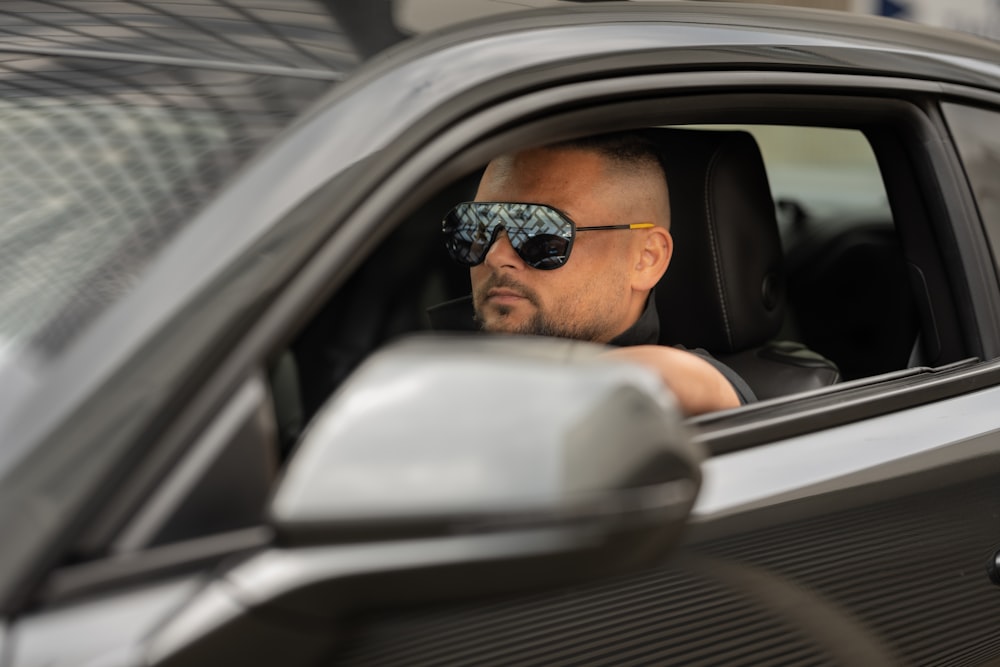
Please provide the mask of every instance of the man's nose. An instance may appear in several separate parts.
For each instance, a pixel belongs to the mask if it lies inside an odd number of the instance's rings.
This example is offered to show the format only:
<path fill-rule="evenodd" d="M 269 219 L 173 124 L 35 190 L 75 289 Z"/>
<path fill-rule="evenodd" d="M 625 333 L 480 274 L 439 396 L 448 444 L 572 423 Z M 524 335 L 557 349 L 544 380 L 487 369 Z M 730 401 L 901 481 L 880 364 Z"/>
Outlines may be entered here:
<path fill-rule="evenodd" d="M 500 229 L 494 242 L 488 251 L 484 262 L 494 269 L 503 267 L 524 268 L 525 263 L 516 252 L 510 242 L 506 230 Z"/>

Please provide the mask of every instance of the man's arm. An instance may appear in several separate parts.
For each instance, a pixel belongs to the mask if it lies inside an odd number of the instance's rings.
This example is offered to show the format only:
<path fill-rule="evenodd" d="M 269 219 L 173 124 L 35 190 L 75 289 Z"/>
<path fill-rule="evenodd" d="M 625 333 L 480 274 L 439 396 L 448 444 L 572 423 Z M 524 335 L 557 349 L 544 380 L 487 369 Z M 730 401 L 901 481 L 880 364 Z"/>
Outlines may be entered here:
<path fill-rule="evenodd" d="M 723 374 L 704 359 L 692 353 L 676 348 L 652 345 L 616 348 L 605 353 L 610 357 L 634 362 L 657 371 L 665 385 L 674 393 L 684 413 L 691 416 L 719 410 L 738 407 L 741 403 L 737 392 Z"/>

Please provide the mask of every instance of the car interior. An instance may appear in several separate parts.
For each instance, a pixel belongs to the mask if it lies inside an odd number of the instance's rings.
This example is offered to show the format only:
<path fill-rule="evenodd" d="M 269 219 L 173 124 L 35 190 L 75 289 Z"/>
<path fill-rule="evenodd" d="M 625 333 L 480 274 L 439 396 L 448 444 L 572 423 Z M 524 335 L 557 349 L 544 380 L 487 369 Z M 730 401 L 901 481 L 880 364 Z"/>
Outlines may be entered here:
<path fill-rule="evenodd" d="M 655 293 L 661 318 L 661 344 L 704 348 L 738 372 L 761 400 L 828 386 L 841 378 L 836 363 L 809 349 L 803 342 L 780 337 L 787 314 L 787 283 L 776 213 L 760 151 L 752 135 L 744 131 L 658 129 L 654 135 L 664 159 L 668 184 L 672 190 L 672 232 L 677 253 Z"/>
<path fill-rule="evenodd" d="M 661 323 L 661 344 L 704 349 L 741 373 L 760 400 L 777 399 L 896 371 L 953 362 L 968 357 L 956 328 L 929 313 L 954 309 L 934 233 L 927 209 L 911 196 L 915 172 L 897 133 L 878 123 L 862 128 L 722 123 L 642 128 L 660 148 L 670 188 L 675 252 L 670 267 L 654 292 Z M 468 272 L 447 258 L 440 236 L 440 219 L 453 204 L 473 198 L 480 168 L 432 195 L 385 240 L 290 346 L 296 363 L 285 365 L 285 379 L 295 385 L 302 408 L 284 430 L 292 434 L 374 347 L 399 336 L 430 329 L 427 308 L 469 294 Z M 795 156 L 769 154 L 812 141 L 804 162 Z M 468 331 L 471 323 L 465 321 L 443 327 Z M 898 228 L 896 215 L 907 215 L 907 224 Z"/>

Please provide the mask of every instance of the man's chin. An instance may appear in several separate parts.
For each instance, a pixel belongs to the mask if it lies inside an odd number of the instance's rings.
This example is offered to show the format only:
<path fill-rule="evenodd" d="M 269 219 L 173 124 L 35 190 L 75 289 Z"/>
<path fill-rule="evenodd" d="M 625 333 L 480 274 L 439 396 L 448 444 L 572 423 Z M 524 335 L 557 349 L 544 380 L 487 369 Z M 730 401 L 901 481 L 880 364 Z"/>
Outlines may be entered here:
<path fill-rule="evenodd" d="M 544 336 L 596 342 L 606 339 L 599 338 L 599 331 L 585 328 L 573 329 L 554 326 L 552 322 L 538 313 L 525 314 L 512 312 L 501 314 L 494 309 L 486 313 L 476 312 L 475 318 L 482 331 L 490 333 Z"/>
<path fill-rule="evenodd" d="M 491 333 L 520 334 L 526 334 L 533 333 L 530 321 L 519 321 L 509 317 L 493 317 L 481 322 L 481 327 L 483 331 Z"/>
<path fill-rule="evenodd" d="M 537 326 L 536 317 L 512 308 L 504 306 L 487 308 L 485 313 L 481 312 L 476 312 L 476 319 L 483 331 L 493 333 L 522 334 L 533 334 Z"/>

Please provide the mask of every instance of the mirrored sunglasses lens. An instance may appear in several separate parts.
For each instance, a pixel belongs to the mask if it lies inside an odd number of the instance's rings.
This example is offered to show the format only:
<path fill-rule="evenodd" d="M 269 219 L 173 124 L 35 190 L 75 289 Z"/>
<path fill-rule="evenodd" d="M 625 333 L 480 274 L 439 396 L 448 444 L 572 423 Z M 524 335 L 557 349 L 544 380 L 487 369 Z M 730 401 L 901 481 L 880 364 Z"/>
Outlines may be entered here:
<path fill-rule="evenodd" d="M 556 210 L 546 206 L 530 204 L 521 204 L 512 206 L 509 222 L 505 225 L 514 248 L 525 262 L 534 268 L 543 269 L 553 269 L 562 266 L 568 258 L 568 252 L 573 234 L 572 223 L 564 216 Z"/>
<path fill-rule="evenodd" d="M 446 238 L 445 247 L 453 260 L 464 265 L 474 265 L 480 263 L 486 252 L 486 244 L 479 239 L 480 235 L 475 230 L 461 229 L 451 230 Z"/>
<path fill-rule="evenodd" d="M 557 268 L 566 263 L 569 246 L 569 239 L 551 234 L 540 234 L 526 239 L 517 250 L 522 259 L 532 267 L 540 269 L 550 269 Z"/>
<path fill-rule="evenodd" d="M 468 204 L 462 204 L 453 209 L 446 217 L 443 224 L 443 229 L 445 236 L 445 246 L 452 259 L 460 264 L 468 266 L 475 266 L 482 262 L 490 245 L 496 223 L 490 223 L 485 216 L 481 216 L 479 211 L 475 206 Z"/>
<path fill-rule="evenodd" d="M 558 268 L 566 262 L 573 235 L 572 223 L 556 210 L 543 205 L 512 203 L 489 203 L 468 202 L 459 205 L 447 215 L 442 226 L 446 237 L 445 245 L 453 260 L 468 267 L 482 263 L 495 238 L 497 227 L 503 227 L 513 248 L 526 263 L 535 268 L 546 269 Z"/>

